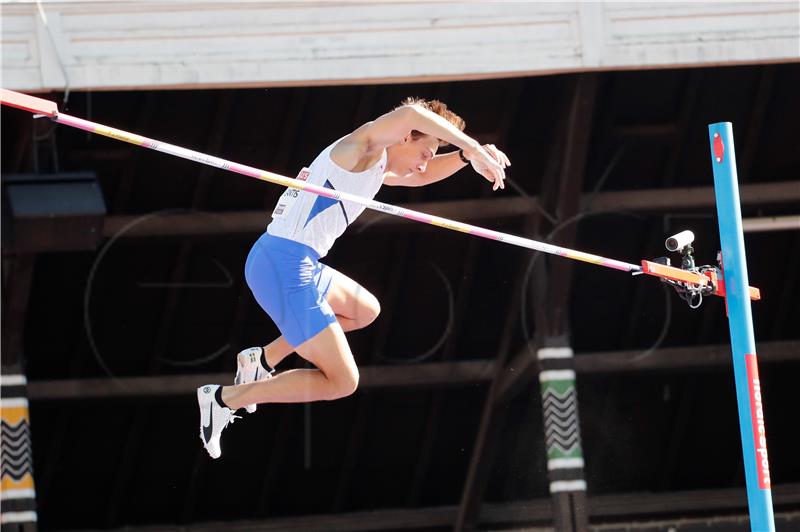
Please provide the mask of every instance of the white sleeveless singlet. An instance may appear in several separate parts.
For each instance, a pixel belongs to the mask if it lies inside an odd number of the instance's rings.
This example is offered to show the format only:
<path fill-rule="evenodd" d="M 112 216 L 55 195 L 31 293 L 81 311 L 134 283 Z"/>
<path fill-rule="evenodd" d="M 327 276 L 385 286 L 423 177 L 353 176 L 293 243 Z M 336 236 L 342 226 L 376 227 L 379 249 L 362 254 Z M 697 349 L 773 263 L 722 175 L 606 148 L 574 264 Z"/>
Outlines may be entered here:
<path fill-rule="evenodd" d="M 272 220 L 266 231 L 271 235 L 296 241 L 311 247 L 322 257 L 327 254 L 334 242 L 359 215 L 365 210 L 364 206 L 345 200 L 339 201 L 317 195 L 310 192 L 287 188 L 279 200 L 272 214 Z M 320 153 L 308 168 L 304 168 L 297 177 L 315 185 L 372 199 L 382 184 L 388 155 L 384 149 L 379 161 L 363 172 L 350 172 L 339 167 L 330 157 L 331 150 L 341 139 L 339 139 Z"/>

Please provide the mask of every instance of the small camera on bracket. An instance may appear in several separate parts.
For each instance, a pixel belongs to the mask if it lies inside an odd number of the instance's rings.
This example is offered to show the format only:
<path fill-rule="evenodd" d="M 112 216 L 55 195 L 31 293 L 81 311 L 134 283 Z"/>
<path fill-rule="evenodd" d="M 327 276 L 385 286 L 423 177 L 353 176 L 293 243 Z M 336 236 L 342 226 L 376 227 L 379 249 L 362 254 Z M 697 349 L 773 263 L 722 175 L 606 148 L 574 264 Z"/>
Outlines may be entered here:
<path fill-rule="evenodd" d="M 668 238 L 665 242 L 665 246 L 668 251 L 678 251 L 692 244 L 694 240 L 694 233 L 689 230 L 685 230 Z"/>
<path fill-rule="evenodd" d="M 694 240 L 694 233 L 689 230 L 685 230 L 666 239 L 665 246 L 668 251 L 677 251 L 682 255 L 681 268 L 685 270 L 695 270 L 695 263 L 693 255 L 693 249 L 692 244 Z"/>

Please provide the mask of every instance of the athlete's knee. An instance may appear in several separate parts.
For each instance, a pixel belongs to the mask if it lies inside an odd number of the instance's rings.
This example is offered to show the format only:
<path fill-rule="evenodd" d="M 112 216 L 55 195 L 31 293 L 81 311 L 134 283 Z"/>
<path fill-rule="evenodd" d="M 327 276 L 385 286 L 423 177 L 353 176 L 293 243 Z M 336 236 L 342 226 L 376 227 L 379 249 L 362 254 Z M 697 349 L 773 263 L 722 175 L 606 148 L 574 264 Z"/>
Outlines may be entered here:
<path fill-rule="evenodd" d="M 339 377 L 333 382 L 332 399 L 339 399 L 353 394 L 358 388 L 360 376 L 357 368 L 352 368 Z"/>
<path fill-rule="evenodd" d="M 370 293 L 366 292 L 361 299 L 361 304 L 359 307 L 358 315 L 356 318 L 359 327 L 365 327 L 372 323 L 377 318 L 381 311 L 380 303 L 376 297 Z"/>

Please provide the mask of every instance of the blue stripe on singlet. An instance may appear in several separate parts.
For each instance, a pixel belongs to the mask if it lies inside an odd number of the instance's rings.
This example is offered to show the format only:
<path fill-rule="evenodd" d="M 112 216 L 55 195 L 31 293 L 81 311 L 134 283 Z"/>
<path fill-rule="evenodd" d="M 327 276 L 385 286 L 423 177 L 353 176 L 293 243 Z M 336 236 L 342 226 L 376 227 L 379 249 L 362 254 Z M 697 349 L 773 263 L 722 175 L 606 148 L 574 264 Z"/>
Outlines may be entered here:
<path fill-rule="evenodd" d="M 349 221 L 343 205 L 341 202 L 333 199 L 321 196 L 317 196 L 313 205 L 309 213 L 309 215 L 304 225 L 304 229 L 314 217 L 328 208 L 339 203 L 346 221 L 349 225 Z M 330 181 L 326 181 L 323 187 L 335 190 Z"/>

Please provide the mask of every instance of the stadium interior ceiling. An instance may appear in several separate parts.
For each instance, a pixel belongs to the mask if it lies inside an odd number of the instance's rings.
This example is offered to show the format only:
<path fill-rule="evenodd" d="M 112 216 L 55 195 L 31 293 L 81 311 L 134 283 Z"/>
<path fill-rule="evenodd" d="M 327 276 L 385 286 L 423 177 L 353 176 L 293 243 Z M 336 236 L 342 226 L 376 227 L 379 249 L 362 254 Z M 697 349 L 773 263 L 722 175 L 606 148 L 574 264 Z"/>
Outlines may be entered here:
<path fill-rule="evenodd" d="M 535 346 L 558 337 L 574 349 L 590 521 L 594 524 L 747 515 L 725 300 L 711 296 L 694 310 L 660 282 L 366 211 L 324 260 L 376 294 L 383 312 L 369 328 L 348 334 L 362 376 L 356 394 L 336 402 L 265 406 L 225 429 L 222 459 L 210 460 L 197 437 L 196 385 L 233 380 L 237 350 L 271 341 L 278 331 L 257 305 L 244 282 L 243 262 L 282 190 L 276 186 L 2 109 L 2 167 L 4 183 L 23 174 L 65 184 L 79 174 L 97 180 L 106 211 L 94 249 L 66 249 L 55 231 L 33 253 L 3 234 L 4 343 L 15 341 L 28 382 L 39 527 L 48 530 L 165 526 L 207 530 L 224 521 L 226 529 L 451 529 L 459 515 L 471 526 L 497 529 L 550 524 L 551 509 Z M 666 255 L 664 238 L 685 228 L 694 231 L 697 264 L 715 264 L 719 244 L 706 125 L 721 121 L 733 122 L 744 219 L 800 214 L 800 64 L 568 74 L 507 79 L 383 85 L 101 92 L 48 93 L 69 114 L 292 177 L 328 144 L 411 96 L 441 99 L 464 118 L 471 136 L 504 149 L 511 161 L 506 189 L 498 192 L 468 167 L 444 182 L 423 188 L 383 187 L 378 200 L 633 263 Z M 746 232 L 750 285 L 760 287 L 763 299 L 753 304 L 777 516 L 800 510 L 800 466 L 795 389 L 800 360 L 800 231 Z M 281 369 L 304 366 L 295 355 Z M 6 207 L 3 227 L 16 228 Z M 65 220 L 62 231 L 80 231 Z"/>

